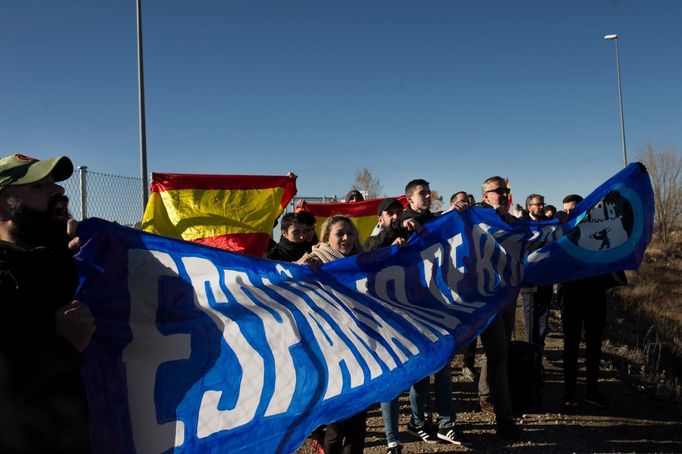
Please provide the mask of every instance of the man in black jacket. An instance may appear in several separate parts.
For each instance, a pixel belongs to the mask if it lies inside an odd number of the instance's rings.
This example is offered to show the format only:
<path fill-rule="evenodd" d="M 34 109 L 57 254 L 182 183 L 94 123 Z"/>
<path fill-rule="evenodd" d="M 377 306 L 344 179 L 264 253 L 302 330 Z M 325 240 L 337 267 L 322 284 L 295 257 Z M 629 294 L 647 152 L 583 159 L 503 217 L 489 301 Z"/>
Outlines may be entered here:
<path fill-rule="evenodd" d="M 523 301 L 524 319 L 528 342 L 539 347 L 544 351 L 545 339 L 549 331 L 549 313 L 553 290 L 553 285 L 539 286 L 522 288 L 520 293 Z M 539 194 L 530 194 L 525 201 L 526 209 L 523 215 L 519 217 L 520 220 L 533 221 L 538 221 L 547 220 L 544 211 L 545 205 L 543 196 Z"/>
<path fill-rule="evenodd" d="M 88 307 L 72 299 L 78 280 L 69 248 L 68 226 L 75 231 L 75 223 L 69 224 L 68 203 L 63 188 L 54 182 L 69 178 L 74 168 L 66 156 L 42 161 L 20 155 L 14 155 L 0 159 L 0 299 L 2 306 L 0 333 L 0 452 L 50 452 L 57 453 L 86 452 L 90 451 L 87 401 L 80 375 L 81 353 L 87 346 L 94 330 L 92 315 Z"/>
<path fill-rule="evenodd" d="M 282 217 L 281 226 L 281 237 L 279 242 L 273 248 L 266 252 L 265 257 L 274 260 L 290 262 L 294 262 L 302 257 L 306 252 L 310 252 L 313 245 L 317 243 L 314 233 L 315 223 L 315 218 L 311 213 L 304 211 L 296 213 L 287 213 Z"/>

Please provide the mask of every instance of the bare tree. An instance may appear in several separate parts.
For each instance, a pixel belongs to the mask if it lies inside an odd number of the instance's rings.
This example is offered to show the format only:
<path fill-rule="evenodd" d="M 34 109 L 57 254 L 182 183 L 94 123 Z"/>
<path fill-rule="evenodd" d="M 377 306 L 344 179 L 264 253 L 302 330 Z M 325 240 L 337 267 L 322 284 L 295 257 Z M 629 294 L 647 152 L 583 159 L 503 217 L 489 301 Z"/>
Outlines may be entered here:
<path fill-rule="evenodd" d="M 366 199 L 374 199 L 379 197 L 382 190 L 382 186 L 378 178 L 374 177 L 371 171 L 366 166 L 361 169 L 357 169 L 353 188 L 361 191 Z"/>
<path fill-rule="evenodd" d="M 437 190 L 432 190 L 431 193 L 431 204 L 430 211 L 434 212 L 439 211 L 442 209 L 443 203 L 443 196 L 439 194 Z"/>
<path fill-rule="evenodd" d="M 677 151 L 670 145 L 664 147 L 659 153 L 650 142 L 646 146 L 637 159 L 646 166 L 650 176 L 655 200 L 654 229 L 655 233 L 661 242 L 666 243 L 670 241 L 672 233 L 682 219 L 682 159 Z"/>

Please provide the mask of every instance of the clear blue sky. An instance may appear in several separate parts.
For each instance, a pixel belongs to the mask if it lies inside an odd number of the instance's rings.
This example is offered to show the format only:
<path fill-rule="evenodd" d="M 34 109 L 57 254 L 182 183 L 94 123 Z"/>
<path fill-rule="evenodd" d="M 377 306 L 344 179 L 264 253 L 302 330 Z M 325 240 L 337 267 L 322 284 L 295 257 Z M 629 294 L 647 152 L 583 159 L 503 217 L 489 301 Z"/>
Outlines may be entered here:
<path fill-rule="evenodd" d="M 352 184 L 356 170 L 366 165 L 380 180 L 387 195 L 400 194 L 408 180 L 421 176 L 445 197 L 462 188 L 480 197 L 480 181 L 496 173 L 510 178 L 517 202 L 532 192 L 544 193 L 553 204 L 572 191 L 585 195 L 622 167 L 614 43 L 602 39 L 603 34 L 619 33 L 626 132 L 629 157 L 634 158 L 647 141 L 682 149 L 682 0 L 496 1 L 143 0 L 149 171 L 189 173 L 283 174 L 291 170 L 299 175 L 299 196 L 344 195 Z M 64 153 L 94 171 L 131 176 L 140 175 L 134 0 L 2 0 L 0 12 L 0 154 L 22 153 L 43 158 Z"/>

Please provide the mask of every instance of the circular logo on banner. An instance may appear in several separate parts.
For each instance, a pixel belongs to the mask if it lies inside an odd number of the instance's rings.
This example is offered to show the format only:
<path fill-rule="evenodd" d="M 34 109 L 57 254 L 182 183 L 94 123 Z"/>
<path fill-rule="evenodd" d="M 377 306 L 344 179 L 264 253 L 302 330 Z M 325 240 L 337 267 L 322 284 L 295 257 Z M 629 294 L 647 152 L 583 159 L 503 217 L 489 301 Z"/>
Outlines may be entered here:
<path fill-rule="evenodd" d="M 565 236 L 568 241 L 562 241 L 561 246 L 569 255 L 584 261 L 599 263 L 606 263 L 621 259 L 631 254 L 640 240 L 644 230 L 643 211 L 642 200 L 636 192 L 620 184 L 589 210 L 582 220 L 571 229 Z"/>
<path fill-rule="evenodd" d="M 626 242 L 631 237 L 634 222 L 633 209 L 630 201 L 619 192 L 615 190 L 608 194 L 590 210 L 582 221 L 566 235 L 571 242 L 580 248 L 592 251 L 601 251 L 615 248 Z"/>

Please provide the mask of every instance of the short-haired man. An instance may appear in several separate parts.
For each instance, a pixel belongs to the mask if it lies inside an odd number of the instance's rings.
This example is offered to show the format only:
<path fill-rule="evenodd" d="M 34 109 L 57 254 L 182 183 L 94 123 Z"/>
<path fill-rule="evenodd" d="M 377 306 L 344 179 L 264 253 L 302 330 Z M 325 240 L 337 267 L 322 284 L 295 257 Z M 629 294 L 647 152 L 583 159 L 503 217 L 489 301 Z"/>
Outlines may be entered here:
<path fill-rule="evenodd" d="M 431 192 L 429 182 L 423 179 L 413 179 L 405 186 L 405 193 L 409 206 L 405 213 L 405 218 L 415 219 L 422 225 L 426 222 L 438 216 L 430 211 L 431 203 Z"/>
<path fill-rule="evenodd" d="M 395 245 L 403 248 L 413 231 L 419 232 L 421 228 L 420 224 L 415 219 L 403 219 L 403 206 L 397 199 L 389 198 L 381 201 L 378 207 L 377 220 L 379 232 L 365 240 L 364 250 L 369 251 L 384 247 Z M 401 454 L 401 448 L 398 425 L 399 411 L 399 402 L 397 396 L 393 401 L 381 403 L 381 409 L 384 422 L 388 454 Z M 430 442 L 434 438 L 427 432 L 425 441 Z"/>
<path fill-rule="evenodd" d="M 564 337 L 563 362 L 564 374 L 564 408 L 578 407 L 576 391 L 579 345 L 584 330 L 585 346 L 586 391 L 584 397 L 584 402 L 594 406 L 604 408 L 609 406 L 608 400 L 598 391 L 599 368 L 607 307 L 606 302 L 608 289 L 617 285 L 626 285 L 626 278 L 624 272 L 619 272 L 566 282 L 558 285 L 558 294 Z M 563 211 L 568 215 L 583 199 L 580 195 L 572 194 L 563 198 Z"/>
<path fill-rule="evenodd" d="M 288 213 L 283 216 L 281 222 L 281 237 L 279 242 L 265 254 L 265 257 L 274 260 L 293 262 L 301 258 L 306 252 L 310 252 L 313 245 L 311 231 L 314 235 L 315 218 L 311 213 L 302 211 L 297 213 Z"/>
<path fill-rule="evenodd" d="M 68 229 L 75 231 L 75 221 L 69 222 L 68 201 L 61 186 L 56 184 L 72 175 L 73 165 L 67 157 L 61 157 L 41 161 L 21 155 L 13 155 L 0 159 L 0 298 L 3 308 L 0 338 L 0 452 L 86 452 L 90 451 L 87 401 L 80 375 L 81 353 L 89 343 L 94 329 L 92 315 L 88 307 L 72 299 L 78 280 L 69 245 Z"/>
<path fill-rule="evenodd" d="M 403 205 L 397 200 L 392 198 L 388 198 L 381 201 L 378 207 L 377 221 L 378 233 L 367 238 L 364 245 L 364 249 L 368 251 L 387 246 L 394 245 L 403 246 L 409 238 L 413 231 L 421 231 L 421 225 L 414 219 L 407 219 L 403 218 Z"/>
<path fill-rule="evenodd" d="M 468 382 L 474 382 L 478 379 L 475 370 L 475 358 L 478 338 L 476 338 L 466 346 L 461 352 L 463 357 L 462 360 L 463 365 L 462 366 L 461 376 Z M 458 203 L 468 205 L 472 205 L 475 203 L 472 195 L 464 191 L 458 191 L 451 196 L 450 201 L 450 206 L 449 210 L 457 209 Z"/>
<path fill-rule="evenodd" d="M 524 432 L 513 421 L 512 408 L 507 369 L 507 354 L 508 346 L 515 323 L 514 317 L 516 298 L 514 302 L 507 308 L 499 313 L 480 336 L 485 353 L 486 361 L 482 364 L 479 380 L 479 396 L 481 409 L 485 411 L 493 411 L 496 417 L 496 430 L 498 435 L 504 438 L 515 440 L 522 438 Z M 475 206 L 494 209 L 507 222 L 513 222 L 517 219 L 507 213 L 509 190 L 504 179 L 498 176 L 494 176 L 485 180 L 482 185 L 482 201 Z"/>
<path fill-rule="evenodd" d="M 549 331 L 549 312 L 553 290 L 553 285 L 546 285 L 523 288 L 520 293 L 523 301 L 524 319 L 528 342 L 539 347 L 542 351 L 544 349 L 545 339 Z M 525 203 L 526 207 L 526 214 L 520 218 L 521 220 L 532 221 L 542 221 L 547 219 L 544 213 L 545 204 L 543 195 L 537 194 L 530 194 L 526 199 Z"/>
<path fill-rule="evenodd" d="M 455 444 L 461 444 L 462 435 L 454 429 L 454 425 L 456 416 L 452 396 L 451 364 L 449 363 L 435 374 L 436 398 L 436 407 L 439 417 L 438 428 L 436 438 Z M 410 392 L 411 416 L 407 429 L 408 433 L 418 437 L 428 443 L 436 443 L 424 415 L 427 407 L 429 386 L 429 376 L 412 385 Z M 416 179 L 409 182 L 405 188 L 405 195 L 410 207 L 404 213 L 405 219 L 414 219 L 422 225 L 438 216 L 430 211 L 431 201 L 431 191 L 428 181 L 421 179 Z M 459 202 L 456 206 L 463 207 Z"/>

